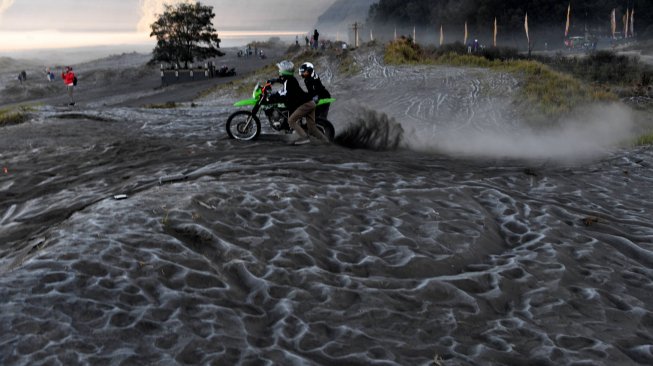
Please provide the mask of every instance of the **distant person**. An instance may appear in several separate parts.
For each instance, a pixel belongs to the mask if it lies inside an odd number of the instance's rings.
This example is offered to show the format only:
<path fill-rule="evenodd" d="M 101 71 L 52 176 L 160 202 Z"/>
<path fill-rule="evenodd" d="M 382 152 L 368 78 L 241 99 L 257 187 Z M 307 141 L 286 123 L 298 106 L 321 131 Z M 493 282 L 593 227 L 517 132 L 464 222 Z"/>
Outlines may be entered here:
<path fill-rule="evenodd" d="M 303 78 L 308 93 L 312 100 L 317 104 L 320 99 L 324 99 L 331 98 L 331 95 L 322 83 L 319 76 L 315 70 L 314 65 L 309 62 L 304 62 L 299 68 L 299 75 Z M 329 110 L 329 104 L 325 104 L 316 107 L 316 116 L 322 118 L 327 119 Z"/>
<path fill-rule="evenodd" d="M 305 42 L 307 49 L 309 46 L 309 40 L 308 36 L 305 36 Z"/>
<path fill-rule="evenodd" d="M 69 97 L 69 105 L 75 105 L 73 93 L 76 82 L 76 76 L 72 69 L 70 66 L 66 66 L 62 73 L 62 78 L 67 88 L 67 92 Z"/>
<path fill-rule="evenodd" d="M 284 103 L 291 114 L 288 120 L 289 125 L 299 137 L 293 144 L 298 145 L 310 143 L 309 133 L 324 142 L 328 142 L 328 138 L 323 135 L 316 125 L 315 116 L 315 111 L 316 105 L 311 96 L 302 89 L 294 75 L 294 65 L 291 61 L 285 60 L 277 64 L 279 75 L 278 81 L 283 83 L 282 89 L 274 93 L 268 98 L 268 102 L 273 103 Z M 308 133 L 301 127 L 300 122 L 302 118 L 306 118 Z"/>
<path fill-rule="evenodd" d="M 467 44 L 467 53 L 470 54 L 472 53 L 472 43 L 470 40 Z"/>
<path fill-rule="evenodd" d="M 297 34 L 296 36 L 296 40 L 295 38 L 296 46 L 299 46 L 299 39 Z"/>
<path fill-rule="evenodd" d="M 317 29 L 315 29 L 314 32 L 313 36 L 314 44 L 314 48 L 316 49 L 318 48 L 319 36 L 320 35 Z"/>
<path fill-rule="evenodd" d="M 49 67 L 45 69 L 46 79 L 47 77 L 48 82 L 52 82 L 54 79 L 54 74 Z"/>

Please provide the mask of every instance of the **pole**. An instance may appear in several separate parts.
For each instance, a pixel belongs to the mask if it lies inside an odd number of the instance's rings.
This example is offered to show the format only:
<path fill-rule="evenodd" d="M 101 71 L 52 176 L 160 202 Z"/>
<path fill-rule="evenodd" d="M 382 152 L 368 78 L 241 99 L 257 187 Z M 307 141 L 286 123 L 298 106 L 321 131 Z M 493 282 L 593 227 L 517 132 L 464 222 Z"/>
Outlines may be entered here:
<path fill-rule="evenodd" d="M 359 45 L 359 35 L 358 33 L 360 28 L 358 22 L 355 22 L 353 25 L 354 34 L 355 38 L 355 47 L 357 48 Z"/>

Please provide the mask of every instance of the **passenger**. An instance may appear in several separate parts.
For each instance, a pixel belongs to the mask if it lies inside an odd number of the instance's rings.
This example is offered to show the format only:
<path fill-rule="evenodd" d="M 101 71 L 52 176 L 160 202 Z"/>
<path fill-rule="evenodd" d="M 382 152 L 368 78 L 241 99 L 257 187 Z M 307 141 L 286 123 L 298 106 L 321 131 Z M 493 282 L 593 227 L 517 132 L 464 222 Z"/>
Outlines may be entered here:
<path fill-rule="evenodd" d="M 291 114 L 288 120 L 289 125 L 297 134 L 300 137 L 292 143 L 296 145 L 310 143 L 310 139 L 306 131 L 301 127 L 300 122 L 302 118 L 306 118 L 308 133 L 324 142 L 329 142 L 328 138 L 323 135 L 316 125 L 315 118 L 315 112 L 316 104 L 308 93 L 304 92 L 294 75 L 294 65 L 291 61 L 285 60 L 277 64 L 279 75 L 278 81 L 283 83 L 282 89 L 274 93 L 268 98 L 268 102 L 273 103 L 284 103 Z"/>
<path fill-rule="evenodd" d="M 304 62 L 299 68 L 299 75 L 303 78 L 308 93 L 316 104 L 317 104 L 320 99 L 324 99 L 331 98 L 331 95 L 322 83 L 319 76 L 315 71 L 314 65 L 309 62 Z M 316 116 L 325 119 L 328 119 L 329 104 L 324 104 L 316 107 Z"/>

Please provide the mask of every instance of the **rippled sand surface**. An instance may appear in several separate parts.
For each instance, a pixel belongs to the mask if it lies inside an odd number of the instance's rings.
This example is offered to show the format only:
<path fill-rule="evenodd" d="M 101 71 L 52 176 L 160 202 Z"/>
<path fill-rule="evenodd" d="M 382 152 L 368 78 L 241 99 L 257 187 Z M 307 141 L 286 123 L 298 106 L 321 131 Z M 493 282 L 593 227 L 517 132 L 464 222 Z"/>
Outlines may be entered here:
<path fill-rule="evenodd" d="M 287 146 L 275 135 L 248 144 L 225 139 L 224 121 L 232 109 L 223 104 L 165 110 L 121 108 L 68 111 L 44 106 L 30 123 L 1 129 L 0 162 L 8 171 L 0 173 L 0 365 L 141 365 L 152 364 L 267 365 L 641 365 L 653 363 L 653 195 L 652 149 L 607 150 L 579 163 L 445 154 L 411 148 L 412 132 L 446 130 L 462 119 L 481 132 L 510 131 L 511 111 L 500 95 L 488 118 L 491 96 L 482 92 L 490 85 L 517 86 L 509 76 L 462 70 L 385 68 L 372 56 L 360 76 L 344 80 L 325 72 L 330 85 L 342 88 L 343 100 L 369 90 L 366 105 L 392 116 L 406 129 L 402 148 L 396 151 L 353 150 L 337 145 Z M 331 112 L 339 131 L 345 130 L 354 106 Z M 442 95 L 422 96 L 420 85 L 439 85 Z M 402 81 L 393 90 L 387 83 L 392 80 Z"/>

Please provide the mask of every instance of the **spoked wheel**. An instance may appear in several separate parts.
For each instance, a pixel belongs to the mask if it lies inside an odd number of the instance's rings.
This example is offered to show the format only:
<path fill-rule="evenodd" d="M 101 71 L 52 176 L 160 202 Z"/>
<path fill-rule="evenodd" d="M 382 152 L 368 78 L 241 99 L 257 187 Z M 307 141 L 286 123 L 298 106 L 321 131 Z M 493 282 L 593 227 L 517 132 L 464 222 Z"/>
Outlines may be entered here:
<path fill-rule="evenodd" d="M 227 121 L 226 126 L 227 133 L 230 138 L 241 140 L 253 140 L 257 138 L 261 131 L 261 126 L 258 117 L 247 111 L 239 111 L 230 115 Z"/>
<path fill-rule="evenodd" d="M 332 124 L 327 120 L 323 118 L 317 118 L 316 121 L 316 125 L 319 130 L 329 139 L 329 141 L 333 142 L 335 135 L 335 130 Z"/>

